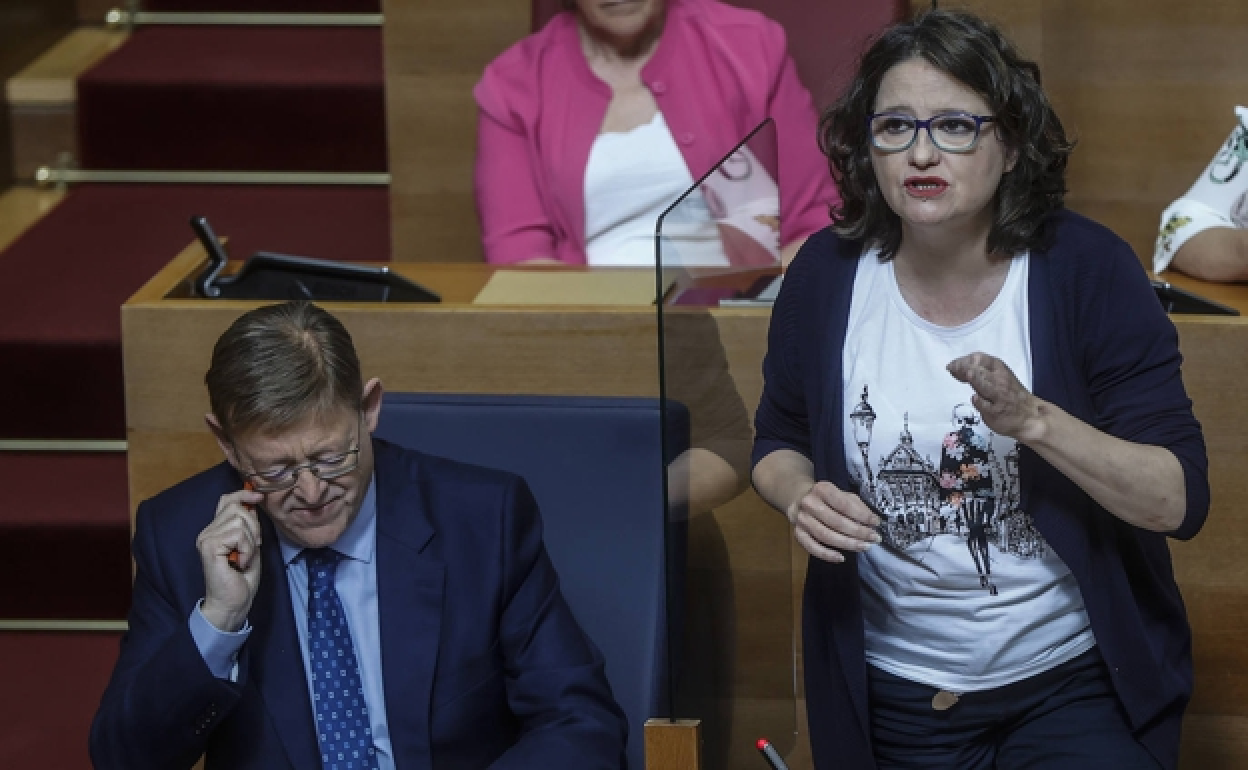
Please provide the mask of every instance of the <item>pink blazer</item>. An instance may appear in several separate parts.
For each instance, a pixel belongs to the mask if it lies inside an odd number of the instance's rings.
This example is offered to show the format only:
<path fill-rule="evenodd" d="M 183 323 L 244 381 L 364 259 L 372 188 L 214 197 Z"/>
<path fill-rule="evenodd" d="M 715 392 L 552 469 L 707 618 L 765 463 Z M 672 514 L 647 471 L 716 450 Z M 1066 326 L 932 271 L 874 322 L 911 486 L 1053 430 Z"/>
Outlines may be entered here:
<path fill-rule="evenodd" d="M 511 47 L 488 66 L 473 92 L 480 108 L 475 187 L 487 261 L 502 265 L 545 255 L 576 266 L 586 264 L 584 178 L 589 156 L 612 96 L 611 89 L 592 73 L 582 51 L 573 13 L 559 13 L 541 30 Z M 828 207 L 839 198 L 817 144 L 817 120 L 811 97 L 799 80 L 781 27 L 760 14 L 708 0 L 669 0 L 666 24 L 655 53 L 642 72 L 695 180 L 702 175 L 763 119 L 773 117 L 777 127 L 782 245 L 810 234 L 828 225 Z"/>

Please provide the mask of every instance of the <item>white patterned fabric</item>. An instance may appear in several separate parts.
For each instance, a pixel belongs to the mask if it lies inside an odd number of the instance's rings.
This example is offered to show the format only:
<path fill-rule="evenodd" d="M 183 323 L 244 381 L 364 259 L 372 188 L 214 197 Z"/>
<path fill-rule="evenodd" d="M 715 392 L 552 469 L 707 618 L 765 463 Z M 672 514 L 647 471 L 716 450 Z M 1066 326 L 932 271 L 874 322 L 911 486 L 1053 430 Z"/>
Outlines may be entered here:
<path fill-rule="evenodd" d="M 584 189 L 588 262 L 591 266 L 652 267 L 655 263 L 655 232 L 658 217 L 692 185 L 694 180 L 660 111 L 651 121 L 630 131 L 601 134 L 594 141 L 585 172 Z M 681 265 L 724 266 L 728 264 L 714 219 L 701 196 L 692 196 L 665 221 L 664 238 L 673 246 L 679 245 Z"/>
<path fill-rule="evenodd" d="M 1248 228 L 1248 169 L 1243 168 L 1248 161 L 1248 107 L 1235 107 L 1236 123 L 1229 136 L 1191 188 L 1163 212 L 1154 252 L 1154 272 L 1160 273 L 1168 268 L 1178 250 L 1192 237 L 1209 228 Z"/>
<path fill-rule="evenodd" d="M 844 448 L 851 474 L 860 481 L 862 496 L 880 510 L 882 543 L 869 549 L 859 560 L 864 612 L 866 661 L 907 680 L 958 693 L 990 689 L 1028 678 L 1076 657 L 1096 644 L 1079 589 L 1072 574 L 1036 528 L 1022 500 L 1017 442 L 989 430 L 972 404 L 972 387 L 954 379 L 945 368 L 951 360 L 978 351 L 994 356 L 1008 365 L 1026 388 L 1033 386 L 1027 289 L 1029 254 L 1015 256 L 998 297 L 977 317 L 957 327 L 937 326 L 916 314 L 897 285 L 893 261 L 880 261 L 876 250 L 865 251 L 856 274 L 843 356 Z"/>

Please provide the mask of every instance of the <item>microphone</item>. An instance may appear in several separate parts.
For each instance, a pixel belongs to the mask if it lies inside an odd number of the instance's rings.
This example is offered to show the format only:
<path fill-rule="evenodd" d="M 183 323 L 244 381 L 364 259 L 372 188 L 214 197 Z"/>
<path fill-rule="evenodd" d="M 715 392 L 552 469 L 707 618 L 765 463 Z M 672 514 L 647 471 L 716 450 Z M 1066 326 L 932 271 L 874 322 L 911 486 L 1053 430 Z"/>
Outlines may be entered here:
<path fill-rule="evenodd" d="M 756 743 L 757 748 L 772 769 L 773 770 L 789 770 L 789 768 L 769 741 L 764 738 L 760 738 Z"/>

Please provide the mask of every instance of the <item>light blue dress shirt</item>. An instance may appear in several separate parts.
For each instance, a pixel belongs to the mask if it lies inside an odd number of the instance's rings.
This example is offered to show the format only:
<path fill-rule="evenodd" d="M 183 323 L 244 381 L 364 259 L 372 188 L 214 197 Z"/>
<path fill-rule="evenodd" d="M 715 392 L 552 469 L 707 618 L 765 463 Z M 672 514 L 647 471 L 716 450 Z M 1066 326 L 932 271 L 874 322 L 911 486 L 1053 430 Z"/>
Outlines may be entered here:
<path fill-rule="evenodd" d="M 360 676 L 368 709 L 379 770 L 396 770 L 386 717 L 381 659 L 376 563 L 376 477 L 370 479 L 367 493 L 356 518 L 343 534 L 331 547 L 343 555 L 335 573 L 335 588 L 343 604 L 360 668 Z M 219 631 L 205 618 L 197 605 L 189 620 L 191 633 L 209 669 L 219 678 L 235 680 L 237 676 L 237 656 L 251 629 L 249 623 L 240 631 L 232 633 Z M 314 701 L 314 690 L 308 664 L 307 569 L 301 547 L 286 540 L 279 533 L 278 537 L 291 597 L 291 601 L 310 699 Z"/>

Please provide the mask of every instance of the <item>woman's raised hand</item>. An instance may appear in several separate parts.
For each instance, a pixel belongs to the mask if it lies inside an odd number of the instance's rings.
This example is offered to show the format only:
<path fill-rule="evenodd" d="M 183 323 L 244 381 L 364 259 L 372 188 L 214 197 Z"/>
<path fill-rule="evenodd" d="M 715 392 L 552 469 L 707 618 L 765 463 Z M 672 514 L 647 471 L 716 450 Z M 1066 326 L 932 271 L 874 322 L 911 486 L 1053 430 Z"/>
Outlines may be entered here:
<path fill-rule="evenodd" d="M 1024 387 L 1009 367 L 999 359 L 987 354 L 977 352 L 954 360 L 947 365 L 947 369 L 954 378 L 971 386 L 975 391 L 971 403 L 980 414 L 984 424 L 995 433 L 1026 443 L 1035 440 L 1043 430 L 1041 407 L 1042 402 Z"/>

